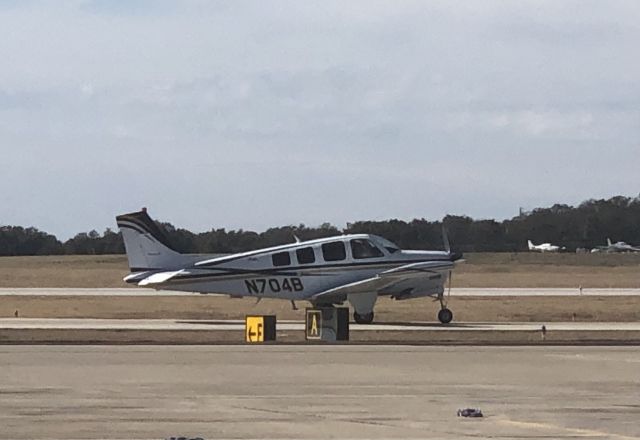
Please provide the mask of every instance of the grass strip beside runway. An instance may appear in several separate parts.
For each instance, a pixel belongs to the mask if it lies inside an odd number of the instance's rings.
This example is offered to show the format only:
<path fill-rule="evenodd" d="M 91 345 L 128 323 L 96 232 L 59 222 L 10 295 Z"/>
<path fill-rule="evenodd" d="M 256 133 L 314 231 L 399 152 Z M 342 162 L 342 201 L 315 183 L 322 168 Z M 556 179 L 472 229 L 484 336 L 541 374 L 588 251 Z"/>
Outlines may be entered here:
<path fill-rule="evenodd" d="M 90 318 L 113 319 L 243 319 L 246 314 L 274 314 L 281 320 L 304 320 L 304 302 L 299 303 L 299 310 L 293 310 L 287 301 L 265 299 L 256 304 L 255 298 L 231 299 L 225 296 L 200 295 L 178 296 L 137 296 L 133 297 L 119 296 L 36 296 L 0 295 L 0 318 L 16 317 L 35 318 Z M 452 296 L 448 304 L 454 313 L 454 322 L 640 322 L 640 296 L 522 296 L 484 297 L 474 296 Z M 434 322 L 440 305 L 429 298 L 399 301 L 383 297 L 377 301 L 375 322 Z"/>

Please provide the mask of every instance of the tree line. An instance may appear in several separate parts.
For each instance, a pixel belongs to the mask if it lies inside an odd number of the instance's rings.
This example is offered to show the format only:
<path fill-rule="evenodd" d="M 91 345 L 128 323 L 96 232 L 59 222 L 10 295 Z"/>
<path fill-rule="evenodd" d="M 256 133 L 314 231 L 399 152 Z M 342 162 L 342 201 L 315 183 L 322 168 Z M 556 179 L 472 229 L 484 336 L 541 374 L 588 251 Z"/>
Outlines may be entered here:
<path fill-rule="evenodd" d="M 575 207 L 559 204 L 546 208 L 538 208 L 503 221 L 489 220 L 475 220 L 467 216 L 448 215 L 441 221 L 432 221 L 421 219 L 406 221 L 394 219 L 382 221 L 360 221 L 349 223 L 342 229 L 328 223 L 313 227 L 303 225 L 276 227 L 259 233 L 251 231 L 218 229 L 197 233 L 176 227 L 169 223 L 159 223 L 176 250 L 185 253 L 232 253 L 293 242 L 295 237 L 305 240 L 342 234 L 367 233 L 379 235 L 392 241 L 404 249 L 443 249 L 442 226 L 446 227 L 452 247 L 455 251 L 470 252 L 513 252 L 526 250 L 529 238 L 535 243 L 548 242 L 566 247 L 570 252 L 580 248 L 591 248 L 605 243 L 607 238 L 640 244 L 640 197 L 632 198 L 618 196 L 604 200 L 588 200 Z M 32 227 L 0 226 L 0 256 L 82 254 L 120 254 L 125 252 L 121 234 L 108 229 L 101 234 L 94 230 L 77 234 L 72 238 L 63 242 L 52 235 Z"/>

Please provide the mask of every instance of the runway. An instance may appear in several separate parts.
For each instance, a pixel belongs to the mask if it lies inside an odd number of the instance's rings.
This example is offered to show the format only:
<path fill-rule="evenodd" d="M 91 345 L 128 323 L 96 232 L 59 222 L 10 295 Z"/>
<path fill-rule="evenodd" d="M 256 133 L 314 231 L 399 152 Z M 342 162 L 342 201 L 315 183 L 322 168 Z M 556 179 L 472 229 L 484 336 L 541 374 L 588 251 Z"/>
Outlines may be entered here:
<path fill-rule="evenodd" d="M 601 288 L 583 289 L 577 288 L 451 288 L 451 296 L 484 296 L 491 297 L 520 296 L 640 296 L 640 288 L 617 288 L 607 289 Z M 0 296 L 202 296 L 200 293 L 169 291 L 158 291 L 146 288 L 0 288 Z"/>
<path fill-rule="evenodd" d="M 90 439 L 161 439 L 173 436 L 201 437 L 205 439 L 308 439 L 335 438 L 350 439 L 497 438 L 506 439 L 545 438 L 561 439 L 568 438 L 630 440 L 639 438 L 640 352 L 635 348 L 613 347 L 436 347 L 362 346 L 219 346 L 212 347 L 132 346 L 5 346 L 0 348 L 0 391 L 0 438 L 44 440 Z M 456 418 L 457 408 L 479 407 L 486 417 L 480 419 Z"/>
<path fill-rule="evenodd" d="M 58 329 L 81 330 L 169 330 L 176 331 L 199 330 L 212 332 L 221 331 L 244 331 L 244 320 L 180 320 L 158 319 L 52 319 L 30 318 L 5 318 L 0 320 L 0 329 Z M 444 325 L 437 323 L 412 322 L 404 324 L 384 323 L 363 325 L 351 323 L 349 327 L 351 331 L 359 332 L 376 331 L 391 331 L 414 332 L 424 331 L 457 332 L 499 331 L 505 332 L 518 331 L 540 331 L 543 324 L 548 332 L 555 331 L 633 331 L 640 332 L 640 322 L 563 322 L 541 323 L 464 323 Z M 281 320 L 277 322 L 277 330 L 304 332 L 304 321 Z"/>

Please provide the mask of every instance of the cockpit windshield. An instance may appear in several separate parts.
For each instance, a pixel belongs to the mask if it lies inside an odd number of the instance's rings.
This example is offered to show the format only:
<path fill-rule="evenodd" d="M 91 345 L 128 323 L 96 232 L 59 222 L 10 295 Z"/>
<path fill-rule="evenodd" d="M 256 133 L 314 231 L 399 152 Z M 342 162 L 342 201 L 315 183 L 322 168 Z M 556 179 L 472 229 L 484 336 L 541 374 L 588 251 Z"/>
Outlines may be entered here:
<path fill-rule="evenodd" d="M 400 249 L 399 247 L 390 241 L 378 236 L 372 234 L 371 238 L 380 246 L 385 248 L 388 252 L 392 254 L 399 251 Z"/>

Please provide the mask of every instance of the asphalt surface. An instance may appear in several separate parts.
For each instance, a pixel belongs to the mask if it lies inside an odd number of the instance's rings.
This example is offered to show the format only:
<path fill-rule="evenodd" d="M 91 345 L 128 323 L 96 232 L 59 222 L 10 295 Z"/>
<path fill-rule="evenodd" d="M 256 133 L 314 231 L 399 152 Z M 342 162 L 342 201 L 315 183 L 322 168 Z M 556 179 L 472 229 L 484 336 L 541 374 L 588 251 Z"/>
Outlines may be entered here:
<path fill-rule="evenodd" d="M 158 319 L 94 319 L 40 318 L 0 318 L 0 329 L 61 329 L 88 330 L 92 329 L 109 330 L 163 330 L 184 331 L 191 330 L 224 331 L 244 331 L 244 320 L 180 320 Z M 640 331 L 640 322 L 563 322 L 541 323 L 465 323 L 460 324 L 452 323 L 448 325 L 436 323 L 376 324 L 362 325 L 351 323 L 349 327 L 350 331 L 403 331 L 407 332 L 426 331 L 460 332 L 489 331 L 539 331 L 543 324 L 547 331 Z M 304 321 L 296 321 L 278 320 L 277 325 L 278 330 L 304 331 Z"/>
<path fill-rule="evenodd" d="M 436 323 L 413 322 L 409 323 L 384 323 L 369 325 L 350 324 L 349 344 L 426 345 L 616 345 L 640 346 L 640 323 L 576 322 L 532 323 L 454 323 L 447 325 Z M 74 344 L 93 345 L 97 344 L 114 345 L 207 345 L 244 344 L 246 339 L 244 322 L 236 320 L 179 320 L 157 319 L 68 319 L 0 318 L 0 345 L 43 344 L 57 345 Z M 303 322 L 279 320 L 275 344 L 306 344 Z"/>
<path fill-rule="evenodd" d="M 640 296 L 640 289 L 634 288 L 613 288 L 609 289 L 599 288 L 590 289 L 568 288 L 452 288 L 451 296 L 581 296 Z M 132 288 L 0 288 L 0 296 L 6 295 L 17 296 L 171 296 L 202 295 L 197 293 L 171 291 L 157 291 L 150 288 Z"/>
<path fill-rule="evenodd" d="M 607 347 L 449 347 L 345 346 L 228 346 L 202 347 L 134 346 L 6 346 L 0 347 L 0 439 L 161 439 L 180 435 L 210 439 L 296 438 L 309 439 L 332 438 L 376 439 L 383 438 L 434 438 L 453 439 L 478 438 L 524 439 L 531 438 L 640 439 L 640 352 L 637 348 Z M 486 417 L 480 419 L 456 418 L 456 410 L 466 407 L 479 407 Z"/>

